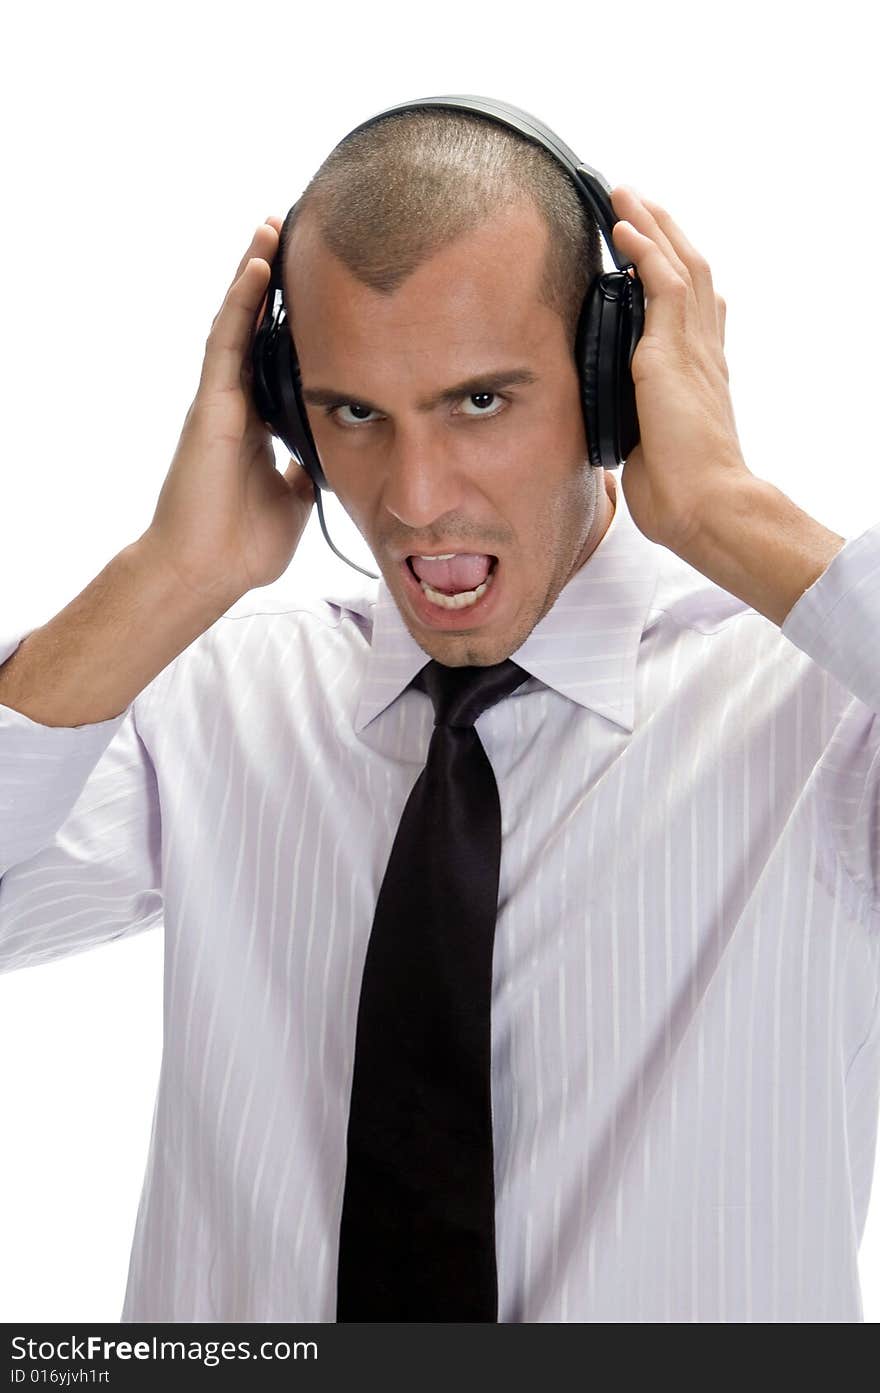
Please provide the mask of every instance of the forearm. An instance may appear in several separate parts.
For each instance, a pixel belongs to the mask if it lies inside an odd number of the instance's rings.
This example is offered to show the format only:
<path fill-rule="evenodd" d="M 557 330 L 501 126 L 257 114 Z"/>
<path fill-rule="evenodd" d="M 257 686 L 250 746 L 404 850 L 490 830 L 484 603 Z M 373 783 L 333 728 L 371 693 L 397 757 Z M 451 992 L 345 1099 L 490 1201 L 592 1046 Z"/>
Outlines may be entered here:
<path fill-rule="evenodd" d="M 723 487 L 700 507 L 699 524 L 687 545 L 679 551 L 684 561 L 781 627 L 784 620 L 804 591 L 821 575 L 847 540 L 827 529 L 799 507 L 778 488 L 755 475 Z"/>
<path fill-rule="evenodd" d="M 224 613 L 183 592 L 180 583 L 146 554 L 140 540 L 122 550 L 74 600 L 43 626 L 30 633 L 0 668 L 0 702 L 43 725 L 71 727 L 100 722 L 122 714 L 134 698 L 177 656 Z"/>

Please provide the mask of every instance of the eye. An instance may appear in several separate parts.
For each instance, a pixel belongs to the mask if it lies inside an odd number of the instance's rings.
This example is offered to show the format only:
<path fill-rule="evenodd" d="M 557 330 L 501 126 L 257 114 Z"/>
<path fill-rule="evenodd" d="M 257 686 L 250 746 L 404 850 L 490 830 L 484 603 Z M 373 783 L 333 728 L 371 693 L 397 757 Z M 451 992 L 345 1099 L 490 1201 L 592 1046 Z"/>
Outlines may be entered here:
<path fill-rule="evenodd" d="M 500 401 L 504 400 L 499 393 L 492 391 L 485 391 L 473 393 L 463 400 L 470 402 L 484 401 L 489 398 L 495 398 Z M 500 413 L 498 410 L 489 412 L 481 406 L 475 414 L 479 416 L 494 416 Z M 472 413 L 464 412 L 463 414 L 468 415 Z"/>
<path fill-rule="evenodd" d="M 327 408 L 327 414 L 332 418 L 338 420 L 337 413 L 343 410 L 353 409 L 356 411 L 366 412 L 368 416 L 371 412 L 366 408 L 355 402 L 350 402 Z M 357 425 L 363 423 L 363 418 L 357 418 L 354 422 L 344 420 L 339 423 L 345 426 Z"/>

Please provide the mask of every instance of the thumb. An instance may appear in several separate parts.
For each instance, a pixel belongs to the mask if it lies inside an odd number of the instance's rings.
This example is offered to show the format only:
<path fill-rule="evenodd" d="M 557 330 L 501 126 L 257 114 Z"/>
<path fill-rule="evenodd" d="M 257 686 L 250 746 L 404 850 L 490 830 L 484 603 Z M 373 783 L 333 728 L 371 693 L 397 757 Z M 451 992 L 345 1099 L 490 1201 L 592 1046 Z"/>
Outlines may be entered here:
<path fill-rule="evenodd" d="M 291 455 L 287 466 L 283 473 L 284 480 L 293 488 L 304 496 L 313 495 L 314 489 L 313 481 L 306 470 L 295 457 Z"/>

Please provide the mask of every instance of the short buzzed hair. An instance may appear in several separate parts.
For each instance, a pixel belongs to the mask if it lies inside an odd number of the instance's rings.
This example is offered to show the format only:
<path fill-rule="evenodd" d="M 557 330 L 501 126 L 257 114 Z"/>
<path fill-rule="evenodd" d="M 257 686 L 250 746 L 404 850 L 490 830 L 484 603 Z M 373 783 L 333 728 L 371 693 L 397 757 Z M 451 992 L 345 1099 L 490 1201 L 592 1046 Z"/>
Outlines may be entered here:
<path fill-rule="evenodd" d="M 323 241 L 357 279 L 375 291 L 391 294 L 426 259 L 506 206 L 531 199 L 549 227 L 550 239 L 538 299 L 562 319 L 569 344 L 573 350 L 579 315 L 588 287 L 603 269 L 600 237 L 595 218 L 581 200 L 568 174 L 549 152 L 517 132 L 471 113 L 445 108 L 422 108 L 393 113 L 346 137 L 324 161 L 285 218 L 280 245 L 286 249 L 296 222 L 309 211 Z"/>

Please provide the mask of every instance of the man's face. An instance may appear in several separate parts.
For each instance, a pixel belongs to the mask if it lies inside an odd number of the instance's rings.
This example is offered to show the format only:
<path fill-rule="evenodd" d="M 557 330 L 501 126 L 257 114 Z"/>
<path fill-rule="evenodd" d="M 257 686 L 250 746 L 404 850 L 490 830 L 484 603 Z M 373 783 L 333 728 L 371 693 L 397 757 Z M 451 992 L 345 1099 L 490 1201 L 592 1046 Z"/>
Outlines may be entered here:
<path fill-rule="evenodd" d="M 537 300 L 549 230 L 537 210 L 526 202 L 503 210 L 426 261 L 391 296 L 373 291 L 356 279 L 324 245 L 306 216 L 294 229 L 284 269 L 290 331 L 296 344 L 309 423 L 329 484 L 369 545 L 406 626 L 423 651 L 447 666 L 495 664 L 515 653 L 601 538 L 613 513 L 603 470 L 589 467 L 576 368 L 561 319 Z M 406 564 L 410 554 L 485 553 L 499 558 L 484 598 L 473 608 L 449 609 L 431 604 Z M 494 386 L 495 375 L 518 369 L 531 381 Z M 468 392 L 427 406 L 429 400 L 466 381 Z M 338 404 L 317 399 L 329 388 Z"/>

